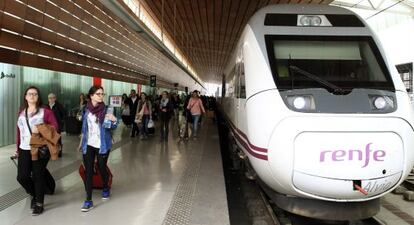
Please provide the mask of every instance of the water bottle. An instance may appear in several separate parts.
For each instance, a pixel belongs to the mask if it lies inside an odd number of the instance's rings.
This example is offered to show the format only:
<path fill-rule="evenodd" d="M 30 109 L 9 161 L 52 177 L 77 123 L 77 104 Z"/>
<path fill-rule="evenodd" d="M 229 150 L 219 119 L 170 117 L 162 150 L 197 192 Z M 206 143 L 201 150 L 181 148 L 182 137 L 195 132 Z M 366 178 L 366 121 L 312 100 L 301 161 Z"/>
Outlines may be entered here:
<path fill-rule="evenodd" d="M 114 109 L 112 106 L 109 106 L 107 109 L 105 117 L 103 124 L 103 127 L 106 128 L 111 128 L 112 121 L 106 116 L 109 115 L 113 115 Z"/>

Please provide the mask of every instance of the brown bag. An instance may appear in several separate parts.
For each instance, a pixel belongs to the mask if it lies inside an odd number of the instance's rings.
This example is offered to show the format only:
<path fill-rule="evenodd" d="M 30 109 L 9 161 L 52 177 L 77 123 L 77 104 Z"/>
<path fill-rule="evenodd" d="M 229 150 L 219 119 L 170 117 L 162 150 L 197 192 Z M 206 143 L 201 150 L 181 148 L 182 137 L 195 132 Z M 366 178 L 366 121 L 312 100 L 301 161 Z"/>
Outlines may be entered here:
<path fill-rule="evenodd" d="M 144 110 L 145 104 L 140 111 L 140 112 L 136 114 L 135 120 L 134 122 L 138 124 L 142 122 L 142 118 L 144 114 Z"/>

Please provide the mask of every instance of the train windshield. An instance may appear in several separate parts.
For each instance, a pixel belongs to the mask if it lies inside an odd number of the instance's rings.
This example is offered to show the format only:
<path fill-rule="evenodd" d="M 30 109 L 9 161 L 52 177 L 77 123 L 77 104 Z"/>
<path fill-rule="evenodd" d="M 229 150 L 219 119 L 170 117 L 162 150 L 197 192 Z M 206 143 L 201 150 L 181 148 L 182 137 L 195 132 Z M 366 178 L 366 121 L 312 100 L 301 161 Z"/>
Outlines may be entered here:
<path fill-rule="evenodd" d="M 325 88 L 331 92 L 348 92 L 355 88 L 366 88 L 393 91 L 395 90 L 391 77 L 379 52 L 373 40 L 369 37 L 295 37 L 283 38 L 266 36 L 268 52 L 273 74 L 277 85 L 280 90 L 286 90 L 310 88 Z"/>

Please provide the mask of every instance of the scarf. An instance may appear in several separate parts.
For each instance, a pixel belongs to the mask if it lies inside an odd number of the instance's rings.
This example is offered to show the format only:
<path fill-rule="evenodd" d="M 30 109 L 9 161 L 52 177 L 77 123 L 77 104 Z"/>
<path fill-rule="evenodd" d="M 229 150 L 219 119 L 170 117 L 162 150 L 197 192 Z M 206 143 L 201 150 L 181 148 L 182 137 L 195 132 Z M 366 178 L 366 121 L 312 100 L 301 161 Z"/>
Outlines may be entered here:
<path fill-rule="evenodd" d="M 167 105 L 169 101 L 169 99 L 167 98 L 165 99 L 161 99 L 160 109 L 161 108 L 162 110 L 163 107 L 167 107 Z"/>
<path fill-rule="evenodd" d="M 96 107 L 93 106 L 91 101 L 88 101 L 87 104 L 87 108 L 89 112 L 90 112 L 97 117 L 100 123 L 102 124 L 104 120 L 105 116 L 105 104 L 103 103 L 98 103 Z"/>

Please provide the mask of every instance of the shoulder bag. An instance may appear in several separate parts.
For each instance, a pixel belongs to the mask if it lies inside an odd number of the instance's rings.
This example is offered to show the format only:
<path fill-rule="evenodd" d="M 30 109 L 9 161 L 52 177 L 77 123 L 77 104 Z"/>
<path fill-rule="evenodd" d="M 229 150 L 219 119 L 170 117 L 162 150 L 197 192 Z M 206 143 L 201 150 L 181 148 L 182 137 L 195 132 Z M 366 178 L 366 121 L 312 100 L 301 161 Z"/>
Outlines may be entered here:
<path fill-rule="evenodd" d="M 50 152 L 47 146 L 48 145 L 44 145 L 38 148 L 38 158 L 41 159 L 49 159 L 50 157 Z M 27 109 L 26 107 L 25 114 L 26 120 L 29 131 L 32 136 L 32 133 L 29 122 L 28 117 Z"/>

